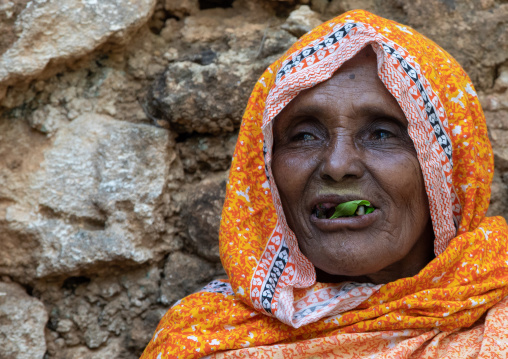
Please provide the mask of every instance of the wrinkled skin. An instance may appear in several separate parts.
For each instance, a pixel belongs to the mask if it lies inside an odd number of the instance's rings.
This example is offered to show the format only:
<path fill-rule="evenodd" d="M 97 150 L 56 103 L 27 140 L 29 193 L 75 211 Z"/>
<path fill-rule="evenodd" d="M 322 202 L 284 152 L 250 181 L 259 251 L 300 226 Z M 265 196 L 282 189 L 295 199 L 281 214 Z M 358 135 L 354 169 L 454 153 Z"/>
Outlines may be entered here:
<path fill-rule="evenodd" d="M 377 75 L 376 55 L 369 46 L 344 64 L 329 80 L 302 92 L 281 111 L 274 123 L 274 143 L 272 169 L 288 224 L 295 234 L 301 250 L 317 269 L 318 281 L 333 282 L 348 280 L 380 284 L 415 275 L 433 258 L 433 243 L 434 237 L 422 174 L 415 149 L 407 131 L 408 121 L 396 100 L 385 87 Z M 334 219 L 318 219 L 315 214 L 316 205 L 324 203 L 328 208 L 347 201 L 360 199 L 369 200 L 377 210 L 368 215 Z"/>

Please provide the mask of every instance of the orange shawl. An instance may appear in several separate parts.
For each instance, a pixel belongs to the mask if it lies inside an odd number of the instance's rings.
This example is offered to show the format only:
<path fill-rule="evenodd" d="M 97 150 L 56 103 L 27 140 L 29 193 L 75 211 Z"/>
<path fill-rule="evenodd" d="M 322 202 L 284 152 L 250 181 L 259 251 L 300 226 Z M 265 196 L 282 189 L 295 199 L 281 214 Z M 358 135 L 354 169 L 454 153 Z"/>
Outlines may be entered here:
<path fill-rule="evenodd" d="M 352 11 L 324 23 L 303 37 L 265 71 L 254 88 L 243 119 L 232 163 L 221 223 L 220 238 L 221 259 L 230 281 L 216 281 L 176 303 L 162 319 L 142 358 L 197 358 L 209 355 L 214 358 L 276 358 L 332 357 L 421 358 L 508 357 L 508 269 L 507 224 L 501 217 L 485 217 L 490 197 L 490 185 L 493 173 L 493 156 L 487 133 L 485 119 L 471 81 L 456 61 L 436 44 L 410 28 L 363 11 Z M 377 56 L 379 77 L 398 102 L 409 121 L 408 131 L 414 143 L 424 178 L 435 236 L 435 250 L 437 257 L 416 276 L 377 286 L 353 283 L 330 284 L 316 283 L 315 269 L 299 250 L 295 236 L 287 226 L 271 171 L 272 119 L 301 91 L 327 79 L 346 61 L 370 43 Z"/>

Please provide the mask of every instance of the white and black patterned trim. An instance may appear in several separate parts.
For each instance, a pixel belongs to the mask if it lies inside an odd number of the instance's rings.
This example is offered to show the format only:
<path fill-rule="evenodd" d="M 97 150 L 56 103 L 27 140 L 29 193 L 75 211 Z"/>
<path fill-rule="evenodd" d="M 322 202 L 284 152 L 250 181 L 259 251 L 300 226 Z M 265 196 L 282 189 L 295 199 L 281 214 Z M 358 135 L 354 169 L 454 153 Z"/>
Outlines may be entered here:
<path fill-rule="evenodd" d="M 329 35 L 324 40 L 313 46 L 308 47 L 303 49 L 300 53 L 287 62 L 277 73 L 276 78 L 276 84 L 283 77 L 290 72 L 292 68 L 296 66 L 303 60 L 308 57 L 312 55 L 321 49 L 328 47 L 335 44 L 348 34 L 352 29 L 359 25 L 355 23 L 347 23 L 336 31 Z"/>
<path fill-rule="evenodd" d="M 385 43 L 381 43 L 386 53 L 397 59 L 408 76 L 412 79 L 421 95 L 422 100 L 423 100 L 427 117 L 434 130 L 434 133 L 438 142 L 449 160 L 451 165 L 453 166 L 452 157 L 452 144 L 450 139 L 443 127 L 436 110 L 429 97 L 422 83 L 419 79 L 417 71 L 392 47 Z"/>
<path fill-rule="evenodd" d="M 356 288 L 372 288 L 374 289 L 380 286 L 370 283 L 362 283 L 350 282 L 341 287 L 334 296 L 327 300 L 322 302 L 320 302 L 315 305 L 307 307 L 303 310 L 295 312 L 293 319 L 296 321 L 301 319 L 309 315 L 318 310 L 328 306 L 328 305 L 336 300 L 336 299 L 349 293 Z M 363 297 L 361 300 L 363 301 Z"/>
<path fill-rule="evenodd" d="M 275 259 L 273 261 L 268 275 L 263 285 L 261 293 L 261 303 L 264 310 L 272 315 L 272 302 L 278 282 L 285 268 L 289 258 L 289 250 L 285 243 L 283 243 L 280 248 Z"/>
<path fill-rule="evenodd" d="M 230 284 L 231 283 L 221 281 L 219 280 L 213 280 L 200 290 L 200 292 L 219 293 L 220 293 L 227 296 L 228 295 L 233 295 L 235 294 Z"/>

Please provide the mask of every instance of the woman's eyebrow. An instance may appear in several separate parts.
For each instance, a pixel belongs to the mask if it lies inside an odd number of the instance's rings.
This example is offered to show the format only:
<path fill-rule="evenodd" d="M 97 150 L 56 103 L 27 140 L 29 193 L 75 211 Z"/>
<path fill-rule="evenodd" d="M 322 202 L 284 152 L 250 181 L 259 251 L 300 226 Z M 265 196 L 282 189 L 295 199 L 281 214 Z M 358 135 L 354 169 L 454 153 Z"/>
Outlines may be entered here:
<path fill-rule="evenodd" d="M 388 110 L 385 108 L 386 106 L 372 104 L 368 105 L 363 104 L 359 106 L 354 106 L 354 111 L 358 116 L 376 118 L 384 118 L 388 119 L 393 118 L 393 119 L 406 124 L 406 118 L 399 106 L 399 109 Z M 328 117 L 329 113 L 325 113 L 325 107 L 323 107 L 314 103 L 312 104 L 299 104 L 290 110 L 288 114 L 292 116 L 318 116 L 326 114 Z"/>
<path fill-rule="evenodd" d="M 355 108 L 356 113 L 361 116 L 370 117 L 374 119 L 378 119 L 383 118 L 389 120 L 394 120 L 401 123 L 406 124 L 407 122 L 406 118 L 404 114 L 400 108 L 391 110 L 387 110 L 385 106 L 367 105 L 365 106 L 360 106 L 359 108 Z"/>
<path fill-rule="evenodd" d="M 322 107 L 318 105 L 314 104 L 299 104 L 293 108 L 289 111 L 289 114 L 293 116 L 303 116 L 307 115 L 318 116 L 324 112 Z"/>

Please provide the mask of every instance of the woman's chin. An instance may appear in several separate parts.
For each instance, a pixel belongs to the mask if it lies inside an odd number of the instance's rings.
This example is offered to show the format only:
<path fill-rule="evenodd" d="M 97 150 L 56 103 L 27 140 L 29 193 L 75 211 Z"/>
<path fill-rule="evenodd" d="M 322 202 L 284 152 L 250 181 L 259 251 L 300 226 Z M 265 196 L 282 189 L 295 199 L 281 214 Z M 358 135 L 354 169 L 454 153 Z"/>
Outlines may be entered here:
<path fill-rule="evenodd" d="M 317 266 L 331 275 L 353 277 L 362 276 L 382 270 L 384 263 L 383 258 L 390 257 L 393 253 L 385 253 L 386 250 L 394 240 L 390 238 L 385 238 L 388 231 L 379 231 L 386 223 L 382 211 L 377 208 L 374 212 L 364 215 L 331 219 L 321 219 L 312 214 L 309 218 L 311 233 L 308 237 L 308 240 L 300 241 L 305 243 L 302 249 L 307 257 Z"/>
<path fill-rule="evenodd" d="M 334 282 L 347 281 L 376 283 L 381 280 L 385 283 L 389 279 L 397 279 L 390 276 L 386 280 L 383 274 L 386 269 L 403 258 L 405 253 L 404 243 L 400 243 L 397 236 L 389 236 L 390 231 L 380 230 L 384 221 L 381 211 L 377 210 L 367 215 L 352 217 L 340 218 L 331 220 L 311 218 L 312 231 L 306 240 L 299 241 L 301 250 L 321 273 L 318 277 L 318 281 L 323 281 L 323 278 L 328 278 L 325 282 Z M 383 279 L 379 279 L 381 275 Z"/>

